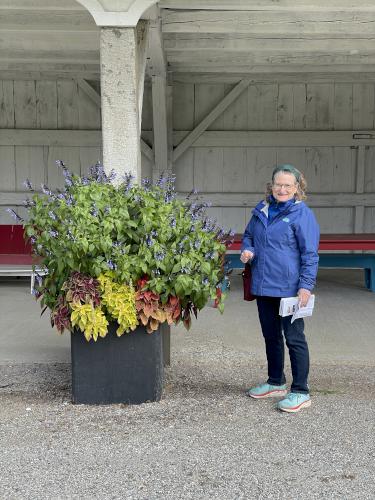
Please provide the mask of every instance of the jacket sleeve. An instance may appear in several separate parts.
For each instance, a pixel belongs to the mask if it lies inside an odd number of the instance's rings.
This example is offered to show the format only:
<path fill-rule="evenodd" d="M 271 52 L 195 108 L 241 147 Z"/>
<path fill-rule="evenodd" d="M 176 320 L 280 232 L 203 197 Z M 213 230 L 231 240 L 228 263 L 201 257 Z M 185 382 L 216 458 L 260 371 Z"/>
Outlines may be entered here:
<path fill-rule="evenodd" d="M 298 288 L 303 288 L 311 291 L 315 286 L 319 260 L 318 249 L 319 245 L 320 231 L 319 226 L 313 213 L 309 208 L 303 215 L 299 225 L 296 228 L 295 233 L 299 247 L 301 258 L 301 264 Z"/>
<path fill-rule="evenodd" d="M 241 253 L 245 250 L 251 251 L 253 254 L 254 252 L 253 231 L 255 222 L 254 217 L 252 217 L 247 225 L 243 236 L 241 248 Z"/>

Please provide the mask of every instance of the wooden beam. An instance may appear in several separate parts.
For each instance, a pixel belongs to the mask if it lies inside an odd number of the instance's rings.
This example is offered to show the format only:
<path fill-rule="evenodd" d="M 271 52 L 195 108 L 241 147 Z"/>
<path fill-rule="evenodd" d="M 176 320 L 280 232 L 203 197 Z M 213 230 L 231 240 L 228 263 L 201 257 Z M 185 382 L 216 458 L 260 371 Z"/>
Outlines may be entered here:
<path fill-rule="evenodd" d="M 32 0 L 32 2 L 29 0 L 2 0 L 0 4 L 0 10 L 17 10 L 46 11 L 50 10 L 55 11 L 87 11 L 84 7 L 75 0 L 64 0 L 63 2 L 60 0 Z"/>
<path fill-rule="evenodd" d="M 312 13 L 300 11 L 295 11 L 292 16 L 290 12 L 256 11 L 247 12 L 241 11 L 214 11 L 197 10 L 193 11 L 167 10 L 162 10 L 163 30 L 164 34 L 226 34 L 246 34 L 253 37 L 261 38 L 266 37 L 281 38 L 319 38 L 323 37 L 334 38 L 365 38 L 374 36 L 374 11 L 361 11 L 359 6 L 358 12 L 322 11 Z"/>
<path fill-rule="evenodd" d="M 308 195 L 308 205 L 314 207 L 354 207 L 358 206 L 375 207 L 375 193 L 364 193 L 360 194 L 352 193 L 340 193 L 318 194 L 312 194 Z M 260 200 L 264 198 L 264 193 L 202 193 L 196 195 L 197 201 L 202 201 L 211 202 L 213 207 L 240 207 L 245 208 L 254 207 Z M 23 200 L 30 196 L 30 192 L 0 192 L 0 206 L 22 205 Z M 179 193 L 179 197 L 186 198 L 187 193 Z"/>
<path fill-rule="evenodd" d="M 176 161 L 202 134 L 227 108 L 231 104 L 236 100 L 239 96 L 250 84 L 250 80 L 246 79 L 240 81 L 230 93 L 209 113 L 193 131 L 189 133 L 187 137 L 183 139 L 176 148 L 173 155 L 173 161 Z"/>
<path fill-rule="evenodd" d="M 147 67 L 147 72 L 150 77 L 157 76 L 166 77 L 166 59 L 163 44 L 163 40 L 161 30 L 161 20 L 159 16 L 156 20 L 150 22 L 149 40 L 148 44 L 147 55 L 148 64 Z"/>
<path fill-rule="evenodd" d="M 36 30 L 40 31 L 67 32 L 93 31 L 95 32 L 99 30 L 94 20 L 88 11 L 66 10 L 67 11 L 57 10 L 36 10 L 32 11 L 28 10 L 17 9 L 15 10 L 3 10 L 0 19 L 0 32 L 22 30 L 23 32 Z"/>
<path fill-rule="evenodd" d="M 168 139 L 167 105 L 166 82 L 165 76 L 152 76 L 152 92 L 153 114 L 154 149 L 155 155 L 155 176 L 158 177 L 164 171 L 170 170 L 168 150 L 169 150 Z"/>
<path fill-rule="evenodd" d="M 341 83 L 373 83 L 375 80 L 375 73 L 362 72 L 360 73 L 304 73 L 276 73 L 256 74 L 251 78 L 251 82 L 255 84 L 260 83 L 272 83 L 276 82 L 281 83 L 320 83 L 333 82 L 337 81 Z M 176 72 L 172 74 L 173 83 L 213 84 L 220 83 L 235 84 L 243 77 L 243 73 L 234 73 L 230 74 L 216 73 L 182 73 Z"/>
<path fill-rule="evenodd" d="M 258 74 L 264 75 L 269 74 L 273 75 L 278 74 L 309 74 L 314 75 L 335 74 L 339 75 L 343 73 L 346 75 L 350 74 L 371 73 L 375 72 L 375 64 L 337 64 L 333 66 L 332 64 L 276 64 L 245 64 L 245 61 L 235 64 L 229 61 L 225 64 L 221 63 L 203 62 L 197 63 L 193 61 L 188 62 L 182 62 L 169 63 L 169 68 L 174 74 L 178 72 L 196 74 L 202 73 L 207 74 L 212 73 L 224 75 L 240 74 L 254 77 Z"/>
<path fill-rule="evenodd" d="M 223 50 L 214 50 L 210 49 L 206 50 L 191 50 L 179 51 L 167 50 L 166 52 L 168 61 L 173 68 L 178 68 L 190 66 L 193 67 L 199 66 L 203 69 L 207 67 L 218 69 L 228 66 L 230 68 L 237 67 L 248 68 L 252 66 L 257 66 L 268 65 L 271 70 L 276 65 L 283 65 L 285 69 L 289 72 L 293 71 L 293 65 L 308 66 L 314 65 L 318 66 L 325 65 L 330 65 L 332 70 L 332 66 L 342 65 L 347 72 L 351 65 L 362 65 L 365 67 L 375 64 L 375 52 L 371 50 L 368 53 L 364 52 L 354 52 L 349 54 L 345 52 L 317 51 L 296 52 L 284 51 L 277 51 L 269 52 L 265 51 L 252 53 L 250 46 L 247 52 Z"/>
<path fill-rule="evenodd" d="M 331 0 L 328 2 L 325 0 L 314 0 L 310 2 L 309 0 L 278 0 L 276 3 L 275 0 L 205 0 L 203 3 L 202 0 L 162 0 L 158 3 L 160 8 L 190 10 L 208 10 L 251 11 L 284 11 L 294 13 L 300 11 L 328 11 L 337 10 L 343 12 L 347 11 L 349 12 L 361 10 L 371 11 L 375 11 L 375 6 L 372 0 L 363 0 L 360 4 L 355 0 Z"/>
<path fill-rule="evenodd" d="M 368 131 L 206 131 L 188 147 L 341 147 L 375 145 L 375 130 Z M 179 145 L 184 138 L 188 137 L 191 132 L 185 131 L 174 132 L 174 145 Z"/>
<path fill-rule="evenodd" d="M 61 146 L 82 147 L 97 147 L 101 145 L 102 141 L 102 132 L 99 130 L 52 130 L 30 129 L 0 129 L 0 146 L 52 146 L 57 147 Z M 152 162 L 154 158 L 152 148 L 141 138 L 141 150 Z"/>
<path fill-rule="evenodd" d="M 219 54 L 223 57 L 235 53 L 233 52 L 256 55 L 260 57 L 270 55 L 275 57 L 280 54 L 290 54 L 292 58 L 306 54 L 312 55 L 316 54 L 338 56 L 348 56 L 365 54 L 369 56 L 375 54 L 375 33 L 365 39 L 336 39 L 332 38 L 314 39 L 308 38 L 304 39 L 284 37 L 276 35 L 272 38 L 253 38 L 245 34 L 227 35 L 219 34 L 214 36 L 195 34 L 173 36 L 164 38 L 164 45 L 169 58 L 178 53 L 182 55 L 188 53 L 205 58 L 206 55 Z"/>
<path fill-rule="evenodd" d="M 77 82 L 78 85 L 89 98 L 100 108 L 101 106 L 101 97 L 100 95 L 86 80 L 82 79 L 78 79 Z"/>

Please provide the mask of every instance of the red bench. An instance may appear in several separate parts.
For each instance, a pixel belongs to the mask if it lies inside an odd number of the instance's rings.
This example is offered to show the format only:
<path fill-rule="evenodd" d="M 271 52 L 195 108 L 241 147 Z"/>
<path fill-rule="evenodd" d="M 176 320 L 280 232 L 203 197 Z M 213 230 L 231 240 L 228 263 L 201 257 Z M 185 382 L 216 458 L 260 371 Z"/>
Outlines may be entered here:
<path fill-rule="evenodd" d="M 23 234 L 23 227 L 20 225 L 0 225 L 0 276 L 31 276 L 31 289 L 33 289 L 34 281 L 34 275 L 33 266 L 36 266 L 36 270 L 41 273 L 43 272 L 37 267 L 39 261 L 32 254 L 31 246 L 29 242 L 25 242 Z"/>

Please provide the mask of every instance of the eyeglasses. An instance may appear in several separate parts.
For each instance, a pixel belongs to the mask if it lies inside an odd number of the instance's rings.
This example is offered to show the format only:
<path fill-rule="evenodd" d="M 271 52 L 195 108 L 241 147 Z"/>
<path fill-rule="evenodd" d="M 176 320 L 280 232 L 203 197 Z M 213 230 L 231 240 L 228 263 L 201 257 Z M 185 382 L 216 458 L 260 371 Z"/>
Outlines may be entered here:
<path fill-rule="evenodd" d="M 273 186 L 276 190 L 281 190 L 284 186 L 285 190 L 290 191 L 296 186 L 296 184 L 290 185 L 292 184 L 284 184 L 274 183 Z"/>

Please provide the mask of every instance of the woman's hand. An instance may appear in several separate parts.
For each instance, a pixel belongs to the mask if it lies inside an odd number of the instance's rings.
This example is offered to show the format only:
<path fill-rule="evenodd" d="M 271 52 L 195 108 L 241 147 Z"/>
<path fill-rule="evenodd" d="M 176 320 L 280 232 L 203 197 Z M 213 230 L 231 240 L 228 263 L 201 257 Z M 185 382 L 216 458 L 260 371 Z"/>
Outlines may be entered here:
<path fill-rule="evenodd" d="M 311 293 L 310 291 L 306 289 L 300 288 L 298 291 L 298 295 L 300 307 L 305 307 L 311 295 Z"/>
<path fill-rule="evenodd" d="M 250 260 L 252 259 L 254 255 L 251 251 L 247 250 L 244 250 L 241 254 L 240 258 L 241 262 L 245 264 Z"/>

